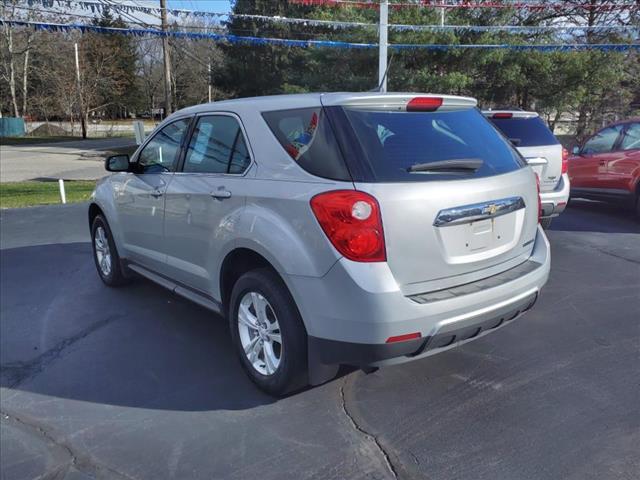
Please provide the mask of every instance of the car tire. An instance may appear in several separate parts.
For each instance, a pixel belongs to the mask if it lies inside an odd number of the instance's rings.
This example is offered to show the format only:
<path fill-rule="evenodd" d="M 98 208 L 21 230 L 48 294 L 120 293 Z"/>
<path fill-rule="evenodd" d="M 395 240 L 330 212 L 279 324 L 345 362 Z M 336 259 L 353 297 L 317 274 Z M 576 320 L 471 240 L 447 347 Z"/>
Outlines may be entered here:
<path fill-rule="evenodd" d="M 262 268 L 247 272 L 238 279 L 233 288 L 228 309 L 231 337 L 243 368 L 251 379 L 260 389 L 273 396 L 281 396 L 308 384 L 307 363 L 307 336 L 301 316 L 290 293 L 281 278 L 270 269 Z M 277 340 L 278 334 L 280 338 L 279 345 Z"/>
<path fill-rule="evenodd" d="M 97 271 L 101 279 L 107 286 L 114 287 L 121 286 L 128 283 L 129 279 L 121 263 L 111 231 L 105 218 L 101 215 L 97 215 L 93 221 L 91 229 L 93 256 Z"/>
<path fill-rule="evenodd" d="M 541 220 L 540 218 L 540 223 L 543 229 L 547 230 L 550 226 L 552 222 L 552 218 L 542 218 Z"/>

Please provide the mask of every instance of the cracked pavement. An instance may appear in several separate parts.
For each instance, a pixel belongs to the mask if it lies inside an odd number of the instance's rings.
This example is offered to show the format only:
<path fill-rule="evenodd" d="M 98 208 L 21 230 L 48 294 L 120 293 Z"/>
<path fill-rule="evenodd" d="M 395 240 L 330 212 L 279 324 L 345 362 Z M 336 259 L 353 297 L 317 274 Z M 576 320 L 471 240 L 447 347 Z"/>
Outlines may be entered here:
<path fill-rule="evenodd" d="M 513 325 L 459 348 L 409 364 L 385 368 L 369 375 L 346 369 L 333 382 L 278 400 L 263 395 L 249 382 L 235 358 L 223 319 L 142 279 L 123 289 L 103 288 L 93 268 L 86 224 L 86 204 L 0 211 L 0 479 L 153 479 L 157 478 L 280 479 L 614 479 L 637 478 L 640 472 L 640 383 L 640 224 L 629 214 L 609 205 L 573 201 L 566 213 L 551 226 L 552 275 L 536 307 Z"/>

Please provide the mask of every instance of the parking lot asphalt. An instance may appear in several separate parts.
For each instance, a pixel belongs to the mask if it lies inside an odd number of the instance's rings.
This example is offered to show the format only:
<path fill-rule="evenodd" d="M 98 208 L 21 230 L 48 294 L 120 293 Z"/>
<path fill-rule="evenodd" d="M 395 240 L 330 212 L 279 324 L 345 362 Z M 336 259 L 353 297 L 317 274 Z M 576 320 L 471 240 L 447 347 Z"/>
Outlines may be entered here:
<path fill-rule="evenodd" d="M 345 369 L 337 379 L 279 400 L 264 395 L 249 382 L 233 355 L 224 320 L 142 279 L 122 289 L 108 289 L 100 283 L 91 258 L 85 205 L 0 211 L 0 284 L 1 450 L 0 475 L 3 479 L 60 478 L 158 479 L 162 478 L 285 479 L 631 479 L 640 477 L 640 224 L 631 214 L 601 203 L 573 201 L 565 214 L 555 221 L 549 234 L 553 254 L 551 277 L 536 307 L 515 323 L 481 339 L 439 355 L 369 374 Z"/>

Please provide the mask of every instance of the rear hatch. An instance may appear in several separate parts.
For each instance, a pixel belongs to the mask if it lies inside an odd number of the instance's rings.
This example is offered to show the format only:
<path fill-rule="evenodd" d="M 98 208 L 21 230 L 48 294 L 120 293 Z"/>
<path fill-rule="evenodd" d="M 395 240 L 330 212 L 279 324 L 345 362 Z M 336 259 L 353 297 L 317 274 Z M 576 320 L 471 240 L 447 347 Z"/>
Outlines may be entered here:
<path fill-rule="evenodd" d="M 537 113 L 521 111 L 485 111 L 484 114 L 516 147 L 539 177 L 541 191 L 551 191 L 555 189 L 561 177 L 562 167 L 562 146 Z"/>
<path fill-rule="evenodd" d="M 466 98 L 421 96 L 417 102 L 412 94 L 392 94 L 381 96 L 328 96 L 323 101 L 357 189 L 373 195 L 380 204 L 388 264 L 396 280 L 406 295 L 448 288 L 497 274 L 524 261 L 530 256 L 536 232 L 538 203 L 535 177 L 509 142 L 499 134 L 475 107 L 475 100 Z"/>

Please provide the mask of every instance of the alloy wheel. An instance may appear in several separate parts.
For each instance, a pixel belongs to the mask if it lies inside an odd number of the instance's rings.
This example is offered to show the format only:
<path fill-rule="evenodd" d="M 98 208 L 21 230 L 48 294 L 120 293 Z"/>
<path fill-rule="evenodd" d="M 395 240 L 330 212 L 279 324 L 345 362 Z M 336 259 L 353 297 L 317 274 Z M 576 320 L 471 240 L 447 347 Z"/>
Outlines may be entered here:
<path fill-rule="evenodd" d="M 279 324 L 273 308 L 264 296 L 257 292 L 252 291 L 245 294 L 241 299 L 237 315 L 238 329 L 241 342 L 246 358 L 256 371 L 263 375 L 269 376 L 274 374 L 282 361 L 284 351 Z"/>
<path fill-rule="evenodd" d="M 110 275 L 112 268 L 112 259 L 110 249 L 105 230 L 102 226 L 97 226 L 95 233 L 94 242 L 96 259 L 102 274 L 106 277 Z"/>

